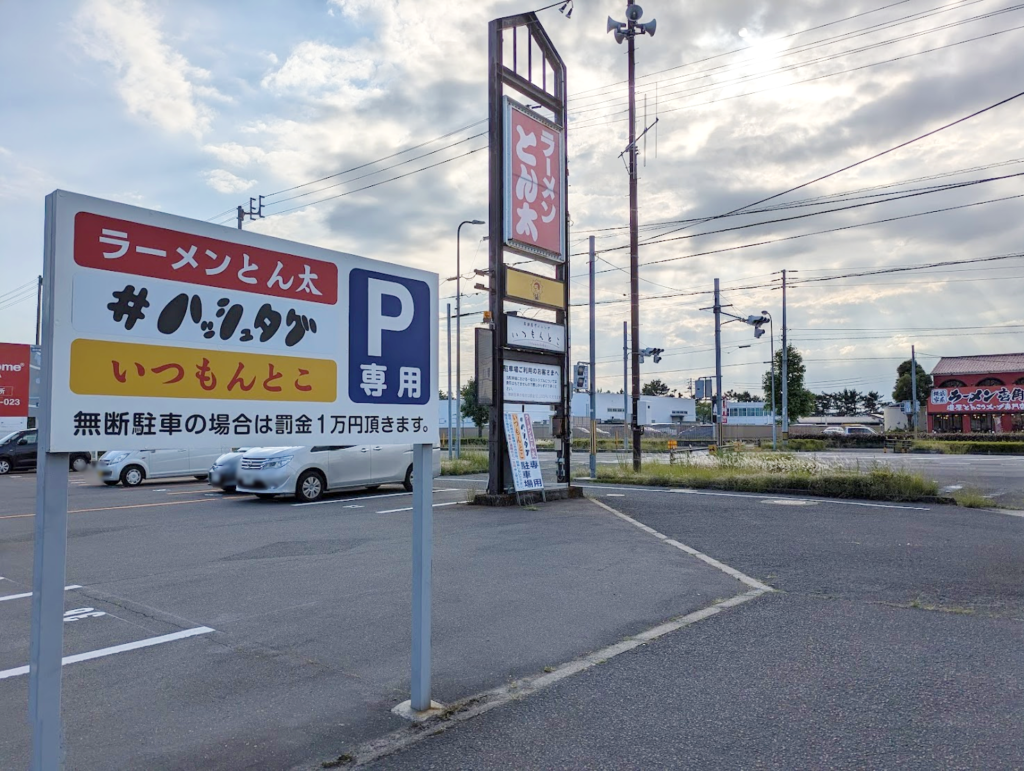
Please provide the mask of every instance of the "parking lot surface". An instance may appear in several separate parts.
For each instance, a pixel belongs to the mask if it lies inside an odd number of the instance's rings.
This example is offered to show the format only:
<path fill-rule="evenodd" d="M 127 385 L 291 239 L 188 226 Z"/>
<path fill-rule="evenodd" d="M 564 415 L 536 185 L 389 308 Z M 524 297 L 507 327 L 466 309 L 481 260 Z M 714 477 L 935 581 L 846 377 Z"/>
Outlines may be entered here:
<path fill-rule="evenodd" d="M 137 488 L 103 487 L 89 473 L 71 475 L 65 633 L 63 711 L 69 769 L 283 768 L 328 757 L 406 724 L 390 712 L 409 692 L 411 497 L 398 486 L 332 496 L 314 505 L 223 494 L 193 480 L 147 483 Z M 662 543 L 590 502 L 572 501 L 553 507 L 486 509 L 464 505 L 476 481 L 440 479 L 435 484 L 434 610 L 434 698 L 447 703 L 540 671 L 745 590 L 737 580 Z M 31 737 L 26 714 L 35 476 L 14 474 L 0 481 L 0 768 L 26 768 Z"/>

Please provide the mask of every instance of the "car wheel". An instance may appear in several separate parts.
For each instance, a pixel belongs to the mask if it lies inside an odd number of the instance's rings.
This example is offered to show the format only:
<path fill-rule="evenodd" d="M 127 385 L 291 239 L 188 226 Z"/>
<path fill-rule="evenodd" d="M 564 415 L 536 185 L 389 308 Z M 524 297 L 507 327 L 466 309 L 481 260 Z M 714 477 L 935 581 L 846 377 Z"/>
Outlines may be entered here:
<path fill-rule="evenodd" d="M 274 499 L 276 497 L 274 494 L 262 493 L 257 493 L 256 495 L 258 499 L 266 501 Z"/>
<path fill-rule="evenodd" d="M 109 486 L 114 486 L 118 484 L 118 480 L 102 480 L 104 485 Z"/>
<path fill-rule="evenodd" d="M 125 468 L 120 475 L 120 482 L 126 487 L 133 487 L 141 484 L 145 477 L 145 473 L 141 467 L 132 465 Z"/>
<path fill-rule="evenodd" d="M 228 486 L 224 486 L 222 489 L 223 492 L 232 494 L 236 492 L 236 488 L 233 484 Z"/>
<path fill-rule="evenodd" d="M 77 456 L 72 459 L 70 469 L 76 472 L 82 472 L 89 466 L 89 462 L 84 456 Z"/>
<path fill-rule="evenodd" d="M 300 476 L 297 482 L 295 495 L 297 499 L 303 502 L 312 502 L 320 500 L 323 496 L 325 484 L 322 476 L 317 471 L 307 471 Z"/>
<path fill-rule="evenodd" d="M 404 489 L 408 492 L 413 492 L 413 467 L 411 464 L 407 470 L 403 483 Z"/>
<path fill-rule="evenodd" d="M 6 458 L 0 458 L 0 475 L 8 474 L 11 470 L 11 462 Z"/>

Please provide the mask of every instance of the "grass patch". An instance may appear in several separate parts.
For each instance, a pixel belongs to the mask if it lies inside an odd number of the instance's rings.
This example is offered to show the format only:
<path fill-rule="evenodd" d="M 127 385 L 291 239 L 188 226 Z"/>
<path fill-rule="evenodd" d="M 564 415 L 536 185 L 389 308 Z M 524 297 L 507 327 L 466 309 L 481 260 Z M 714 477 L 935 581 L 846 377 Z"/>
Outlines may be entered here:
<path fill-rule="evenodd" d="M 789 450 L 799 452 L 822 452 L 826 450 L 827 444 L 825 440 L 819 439 L 794 439 L 792 438 L 788 440 L 787 447 Z"/>
<path fill-rule="evenodd" d="M 614 483 L 709 489 L 756 493 L 801 493 L 825 497 L 893 501 L 917 501 L 930 499 L 938 495 L 938 485 L 917 473 L 878 465 L 865 470 L 844 468 L 835 464 L 785 453 L 724 453 L 717 456 L 693 456 L 679 460 L 675 463 L 647 462 L 640 473 L 633 472 L 631 465 L 621 464 L 616 467 L 604 466 L 598 469 L 598 481 Z"/>
<path fill-rule="evenodd" d="M 952 492 L 952 496 L 956 501 L 958 506 L 969 508 L 997 508 L 998 504 L 992 499 L 973 489 L 963 489 Z"/>
<path fill-rule="evenodd" d="M 955 455 L 974 454 L 991 454 L 1024 455 L 1024 442 L 1018 441 L 958 441 L 916 440 L 912 446 L 913 450 Z"/>
<path fill-rule="evenodd" d="M 454 476 L 470 474 L 483 473 L 488 471 L 488 453 L 479 451 L 464 451 L 461 458 L 453 458 L 449 460 L 443 456 L 441 462 L 441 476 Z"/>

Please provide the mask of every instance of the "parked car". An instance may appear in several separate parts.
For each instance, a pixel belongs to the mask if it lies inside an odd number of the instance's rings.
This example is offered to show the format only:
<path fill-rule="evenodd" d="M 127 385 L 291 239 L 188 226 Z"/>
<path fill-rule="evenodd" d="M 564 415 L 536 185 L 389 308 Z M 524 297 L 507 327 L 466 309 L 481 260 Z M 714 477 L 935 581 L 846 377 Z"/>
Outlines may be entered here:
<path fill-rule="evenodd" d="M 149 479 L 190 476 L 203 481 L 207 478 L 211 466 L 217 458 L 226 452 L 230 452 L 232 448 L 198 448 L 194 449 L 162 450 L 134 450 L 130 451 L 112 450 L 103 454 L 97 463 L 97 468 L 101 481 L 107 485 L 122 484 L 126 487 L 134 487 Z"/>
<path fill-rule="evenodd" d="M 0 476 L 15 471 L 34 471 L 36 467 L 38 450 L 36 429 L 26 429 L 10 433 L 0 439 Z M 71 452 L 69 456 L 69 468 L 74 471 L 84 471 L 92 460 L 90 452 Z"/>
<path fill-rule="evenodd" d="M 870 426 L 857 425 L 859 426 L 830 426 L 824 429 L 823 435 L 845 435 L 849 436 L 870 435 L 878 435 Z"/>
<path fill-rule="evenodd" d="M 383 484 L 402 483 L 406 490 L 412 490 L 412 445 L 357 445 L 271 448 L 257 448 L 244 454 L 240 463 L 236 485 L 236 491 L 256 494 L 260 498 L 268 499 L 281 494 L 294 495 L 299 501 L 308 502 L 319 500 L 325 492 L 338 490 L 364 487 L 372 490 Z M 440 449 L 435 447 L 432 454 L 433 477 L 440 476 Z"/>
<path fill-rule="evenodd" d="M 237 474 L 241 459 L 246 452 L 257 448 L 245 447 L 240 447 L 219 456 L 210 468 L 208 480 L 210 485 L 218 487 L 227 492 L 235 492 Z"/>
<path fill-rule="evenodd" d="M 868 426 L 845 426 L 845 433 L 849 436 L 876 435 L 876 432 Z"/>

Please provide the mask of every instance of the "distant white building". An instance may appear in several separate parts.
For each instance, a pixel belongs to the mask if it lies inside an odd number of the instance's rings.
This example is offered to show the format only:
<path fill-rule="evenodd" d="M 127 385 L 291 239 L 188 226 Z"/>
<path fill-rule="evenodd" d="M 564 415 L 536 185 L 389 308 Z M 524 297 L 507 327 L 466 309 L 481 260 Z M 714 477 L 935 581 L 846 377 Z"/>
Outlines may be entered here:
<path fill-rule="evenodd" d="M 766 405 L 764 401 L 737 402 L 726 399 L 726 418 L 725 423 L 729 425 L 761 425 L 770 426 L 772 421 L 770 404 Z"/>
<path fill-rule="evenodd" d="M 640 423 L 644 425 L 678 423 L 691 423 L 696 421 L 696 408 L 694 399 L 659 396 L 643 396 L 640 401 Z M 632 421 L 631 399 L 620 394 L 598 393 L 596 397 L 596 419 L 598 423 L 621 423 L 625 414 L 627 423 Z M 574 418 L 589 418 L 590 398 L 588 393 L 573 393 L 571 409 Z"/>

